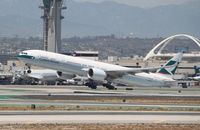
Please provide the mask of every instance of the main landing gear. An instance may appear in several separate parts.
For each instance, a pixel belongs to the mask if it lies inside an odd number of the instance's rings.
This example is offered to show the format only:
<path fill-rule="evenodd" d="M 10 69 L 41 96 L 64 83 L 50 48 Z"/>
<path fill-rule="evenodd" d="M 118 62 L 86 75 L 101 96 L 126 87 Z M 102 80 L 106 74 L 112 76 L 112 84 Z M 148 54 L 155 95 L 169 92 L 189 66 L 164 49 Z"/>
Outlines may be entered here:
<path fill-rule="evenodd" d="M 32 73 L 31 72 L 31 66 L 30 66 L 27 64 L 25 64 L 27 71 L 28 74 Z M 25 71 L 25 73 L 26 73 L 26 72 Z"/>
<path fill-rule="evenodd" d="M 88 82 L 85 83 L 85 85 L 92 89 L 97 89 L 97 87 L 98 83 L 91 79 L 89 79 Z M 117 88 L 116 88 L 112 85 L 110 84 L 112 83 L 106 83 L 102 84 L 103 86 L 104 87 L 105 87 L 109 90 L 117 90 Z"/>
<path fill-rule="evenodd" d="M 89 80 L 89 81 L 85 83 L 85 85 L 92 89 L 97 89 L 97 83 L 94 81 L 90 79 Z"/>
<path fill-rule="evenodd" d="M 107 84 L 103 84 L 103 86 L 110 90 L 117 90 L 117 88 L 116 88 L 112 85 L 108 83 Z"/>

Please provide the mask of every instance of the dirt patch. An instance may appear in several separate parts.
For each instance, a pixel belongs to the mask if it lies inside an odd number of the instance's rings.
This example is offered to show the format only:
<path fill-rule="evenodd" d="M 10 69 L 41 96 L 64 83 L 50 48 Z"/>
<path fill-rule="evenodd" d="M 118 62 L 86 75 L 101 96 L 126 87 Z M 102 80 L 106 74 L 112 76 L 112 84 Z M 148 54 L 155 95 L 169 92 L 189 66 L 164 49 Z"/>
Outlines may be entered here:
<path fill-rule="evenodd" d="M 7 130 L 199 130 L 200 126 L 200 124 L 8 124 L 6 125 L 0 125 L 0 129 Z"/>
<path fill-rule="evenodd" d="M 49 105 L 48 107 L 47 105 L 45 106 L 36 105 L 35 108 L 32 108 L 30 104 L 30 106 L 26 105 L 28 106 L 0 106 L 0 111 L 34 111 L 200 111 L 200 109 L 198 108 L 175 108 L 151 107 L 137 107 L 119 106 L 85 106 L 73 105 L 59 106 Z"/>

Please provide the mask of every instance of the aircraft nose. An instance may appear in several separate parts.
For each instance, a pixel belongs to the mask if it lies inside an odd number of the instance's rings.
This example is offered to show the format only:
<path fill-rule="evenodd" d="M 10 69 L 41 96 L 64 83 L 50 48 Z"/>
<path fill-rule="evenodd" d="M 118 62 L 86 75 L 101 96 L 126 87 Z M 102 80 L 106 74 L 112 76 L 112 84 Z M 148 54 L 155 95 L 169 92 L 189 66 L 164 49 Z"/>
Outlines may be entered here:
<path fill-rule="evenodd" d="M 33 59 L 35 58 L 31 55 L 27 55 L 29 54 L 26 52 L 22 52 L 18 54 L 17 57 L 17 58 L 22 59 Z"/>
<path fill-rule="evenodd" d="M 15 57 L 20 58 L 21 58 L 22 52 L 21 52 Z"/>

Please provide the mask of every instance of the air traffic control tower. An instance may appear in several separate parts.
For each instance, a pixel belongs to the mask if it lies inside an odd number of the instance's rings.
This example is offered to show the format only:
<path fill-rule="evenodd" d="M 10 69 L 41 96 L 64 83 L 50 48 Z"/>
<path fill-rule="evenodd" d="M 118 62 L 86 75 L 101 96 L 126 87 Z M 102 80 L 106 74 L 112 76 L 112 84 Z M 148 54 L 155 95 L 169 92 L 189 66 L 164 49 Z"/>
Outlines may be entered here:
<path fill-rule="evenodd" d="M 63 7 L 63 0 L 43 0 L 43 6 L 40 6 L 40 8 L 44 10 L 44 15 L 40 18 L 43 18 L 43 36 L 44 50 L 52 52 L 60 53 L 61 51 L 61 21 L 64 17 L 61 15 L 62 9 L 66 9 L 66 7 Z"/>

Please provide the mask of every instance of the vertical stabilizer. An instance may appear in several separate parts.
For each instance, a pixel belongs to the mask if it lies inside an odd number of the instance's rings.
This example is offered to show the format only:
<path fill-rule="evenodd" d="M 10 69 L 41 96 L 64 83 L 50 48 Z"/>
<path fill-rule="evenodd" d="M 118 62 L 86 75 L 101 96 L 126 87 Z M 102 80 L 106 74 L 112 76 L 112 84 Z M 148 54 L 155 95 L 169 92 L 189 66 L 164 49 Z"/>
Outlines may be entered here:
<path fill-rule="evenodd" d="M 158 73 L 168 75 L 174 75 L 179 63 L 182 59 L 183 55 L 183 53 L 178 53 L 177 55 L 172 58 L 163 66 L 156 72 Z"/>
<path fill-rule="evenodd" d="M 199 71 L 200 68 L 198 66 L 194 66 L 195 74 L 195 76 L 200 76 L 200 69 Z"/>

